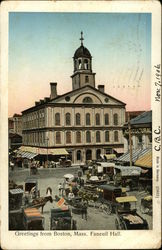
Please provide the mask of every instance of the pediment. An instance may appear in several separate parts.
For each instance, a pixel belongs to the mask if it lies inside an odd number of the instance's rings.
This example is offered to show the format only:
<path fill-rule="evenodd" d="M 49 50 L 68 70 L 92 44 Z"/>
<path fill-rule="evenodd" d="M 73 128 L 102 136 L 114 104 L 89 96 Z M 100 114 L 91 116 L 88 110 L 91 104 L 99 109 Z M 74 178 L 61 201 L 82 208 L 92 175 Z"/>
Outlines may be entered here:
<path fill-rule="evenodd" d="M 74 90 L 63 95 L 59 96 L 51 101 L 51 103 L 60 103 L 74 104 L 84 104 L 82 103 L 89 104 L 100 104 L 119 105 L 123 105 L 124 103 L 120 101 L 105 93 L 100 92 L 99 90 L 94 88 L 90 86 L 85 86 L 85 87 L 78 89 Z"/>

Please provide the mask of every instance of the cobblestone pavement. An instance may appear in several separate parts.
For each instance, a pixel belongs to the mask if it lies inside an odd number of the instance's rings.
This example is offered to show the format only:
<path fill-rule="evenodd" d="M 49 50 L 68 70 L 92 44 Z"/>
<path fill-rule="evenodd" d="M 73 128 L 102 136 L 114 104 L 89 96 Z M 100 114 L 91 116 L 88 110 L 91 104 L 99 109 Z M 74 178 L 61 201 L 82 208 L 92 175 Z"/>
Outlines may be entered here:
<path fill-rule="evenodd" d="M 115 230 L 115 221 L 116 215 L 114 214 L 109 215 L 105 214 L 102 212 L 100 212 L 98 208 L 90 207 L 88 207 L 88 213 L 87 220 L 81 218 L 81 215 L 75 214 L 72 213 L 73 219 L 77 220 L 77 229 L 80 230 Z M 77 172 L 78 168 L 71 168 L 67 169 L 53 169 L 51 173 L 49 169 L 46 170 L 46 171 L 43 178 L 42 174 L 35 176 L 38 180 L 38 184 L 40 191 L 40 195 L 45 197 L 46 193 L 46 189 L 49 185 L 51 187 L 53 192 L 52 194 L 53 198 L 57 195 L 59 194 L 58 189 L 58 184 L 63 181 L 63 175 L 67 173 L 71 173 L 73 174 Z M 147 193 L 134 191 L 135 192 L 128 192 L 128 195 L 135 195 L 138 201 L 137 202 L 137 211 L 142 217 L 146 219 L 149 225 L 149 229 L 152 229 L 152 216 L 151 216 L 147 214 L 141 214 L 140 207 L 140 199 L 146 195 L 146 194 Z M 57 208 L 55 200 L 53 203 L 48 202 L 45 206 L 44 208 L 44 212 L 43 214 L 45 218 L 45 230 L 50 230 L 50 210 L 53 208 Z M 18 184 L 24 184 L 24 181 L 28 174 L 27 169 L 26 171 L 25 169 L 23 174 L 23 170 L 16 170 L 11 173 L 10 174 L 10 178 L 14 180 Z"/>

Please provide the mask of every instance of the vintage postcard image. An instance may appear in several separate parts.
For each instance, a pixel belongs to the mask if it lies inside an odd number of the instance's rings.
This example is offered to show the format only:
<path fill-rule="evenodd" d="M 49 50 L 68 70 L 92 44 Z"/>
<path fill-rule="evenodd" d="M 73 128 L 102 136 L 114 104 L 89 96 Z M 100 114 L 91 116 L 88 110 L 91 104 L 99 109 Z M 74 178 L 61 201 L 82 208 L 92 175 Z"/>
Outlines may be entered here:
<path fill-rule="evenodd" d="M 137 249 L 160 248 L 161 240 L 161 64 L 160 5 L 158 1 L 71 1 L 29 1 L 2 1 L 1 10 L 1 132 L 1 247 L 9 249 Z"/>

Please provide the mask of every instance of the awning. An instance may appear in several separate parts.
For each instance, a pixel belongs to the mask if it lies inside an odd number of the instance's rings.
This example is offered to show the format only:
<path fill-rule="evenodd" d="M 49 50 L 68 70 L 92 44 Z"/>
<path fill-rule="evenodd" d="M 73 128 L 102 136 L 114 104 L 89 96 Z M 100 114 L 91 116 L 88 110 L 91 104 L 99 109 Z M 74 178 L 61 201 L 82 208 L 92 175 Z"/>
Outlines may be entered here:
<path fill-rule="evenodd" d="M 55 149 L 49 149 L 49 154 L 56 155 L 68 155 L 69 154 L 66 150 L 65 148 L 59 148 Z"/>
<path fill-rule="evenodd" d="M 132 150 L 132 162 L 136 162 L 138 158 L 148 153 L 149 152 L 151 152 L 151 149 L 149 148 L 147 148 L 142 150 L 140 149 Z M 130 153 L 129 151 L 127 152 L 121 156 L 117 158 L 117 161 L 126 162 L 130 162 Z"/>
<path fill-rule="evenodd" d="M 105 156 L 107 160 L 113 159 L 117 157 L 116 156 L 115 154 L 106 154 L 103 156 Z"/>
<path fill-rule="evenodd" d="M 114 150 L 118 153 L 124 153 L 124 148 L 113 148 L 113 150 Z"/>
<path fill-rule="evenodd" d="M 136 202 L 137 200 L 135 196 L 126 196 L 124 197 L 118 197 L 117 196 L 116 201 L 120 203 L 132 202 Z"/>
<path fill-rule="evenodd" d="M 140 167 L 128 166 L 115 166 L 115 175 L 116 173 L 116 169 L 120 170 L 121 176 L 139 176 L 141 173 L 141 169 Z"/>
<path fill-rule="evenodd" d="M 140 157 L 139 158 L 135 163 L 136 167 L 137 166 L 143 167 L 152 168 L 152 152 L 150 152 Z"/>
<path fill-rule="evenodd" d="M 25 152 L 34 154 L 39 155 L 37 154 L 45 155 L 49 154 L 54 155 L 67 155 L 69 154 L 66 150 L 65 148 L 54 148 L 56 149 L 47 148 L 49 149 L 45 148 L 31 147 L 25 146 L 21 146 L 18 151 L 18 153 L 22 154 L 20 153 L 24 152 L 25 154 Z"/>

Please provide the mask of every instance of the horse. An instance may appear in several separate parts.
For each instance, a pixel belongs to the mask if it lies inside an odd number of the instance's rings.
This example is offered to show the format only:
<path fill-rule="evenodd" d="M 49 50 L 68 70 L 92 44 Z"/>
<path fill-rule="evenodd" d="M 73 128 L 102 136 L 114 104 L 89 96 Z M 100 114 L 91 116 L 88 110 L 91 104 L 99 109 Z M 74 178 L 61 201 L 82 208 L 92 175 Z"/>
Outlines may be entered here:
<path fill-rule="evenodd" d="M 47 187 L 46 192 L 46 196 L 52 196 L 52 188 L 51 187 Z"/>
<path fill-rule="evenodd" d="M 42 215 L 43 213 L 43 209 L 47 202 L 50 201 L 52 204 L 53 201 L 52 196 L 45 196 L 47 197 L 42 197 L 34 199 L 32 202 L 32 207 L 40 208 L 41 206 L 42 210 Z"/>

